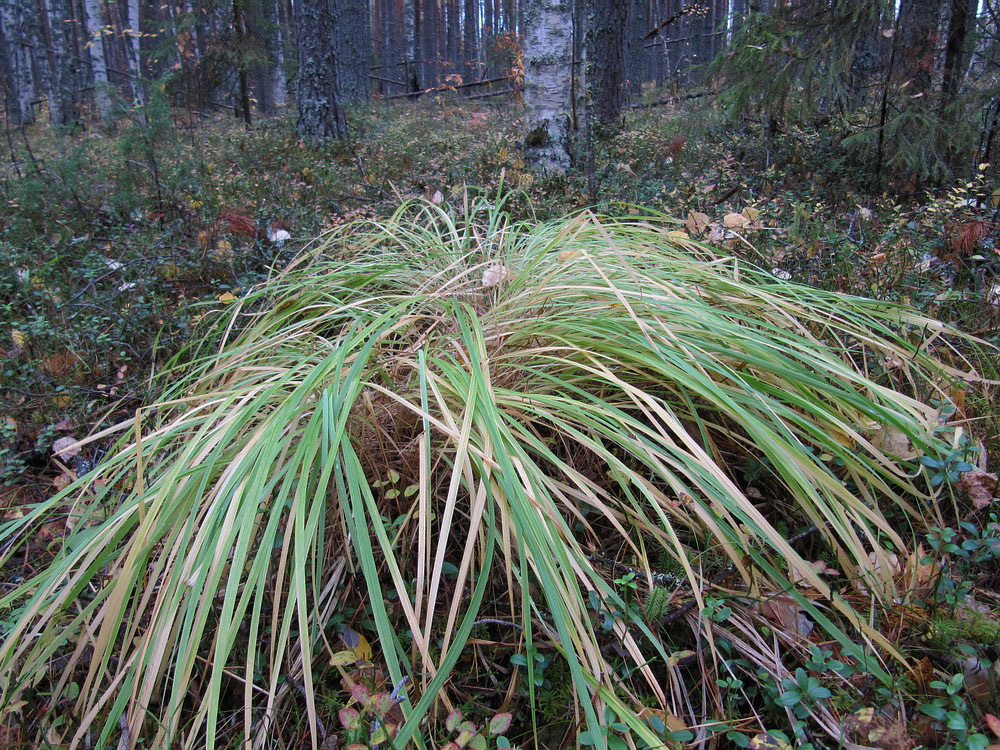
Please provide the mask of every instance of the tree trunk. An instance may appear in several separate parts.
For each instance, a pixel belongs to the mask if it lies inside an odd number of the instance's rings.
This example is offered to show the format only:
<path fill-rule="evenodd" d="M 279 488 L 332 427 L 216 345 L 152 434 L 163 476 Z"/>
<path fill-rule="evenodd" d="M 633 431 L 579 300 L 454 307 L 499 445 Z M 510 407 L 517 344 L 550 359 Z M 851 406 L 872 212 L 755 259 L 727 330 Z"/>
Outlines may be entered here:
<path fill-rule="evenodd" d="M 937 51 L 940 39 L 940 28 L 942 0 L 902 0 L 901 13 L 902 56 L 900 70 L 904 82 L 909 81 L 907 93 L 910 97 L 924 97 L 925 102 L 930 96 L 936 65 Z"/>
<path fill-rule="evenodd" d="M 463 61 L 465 65 L 463 77 L 467 81 L 475 80 L 478 73 L 477 63 L 478 59 L 478 19 L 479 3 L 475 0 L 465 0 L 465 7 L 463 37 Z"/>
<path fill-rule="evenodd" d="M 422 84 L 426 89 L 438 85 L 437 77 L 439 72 L 436 63 L 439 53 L 437 46 L 437 0 L 422 0 L 421 4 L 422 10 L 422 53 L 425 64 L 426 77 Z"/>
<path fill-rule="evenodd" d="M 336 47 L 336 56 L 339 66 L 337 76 L 343 103 L 354 103 L 368 100 L 370 96 L 370 87 L 369 68 L 371 48 L 370 16 L 368 0 L 328 0 L 331 2 L 334 21 L 334 43 Z"/>
<path fill-rule="evenodd" d="M 946 52 L 944 64 L 940 112 L 943 117 L 946 110 L 956 99 L 962 79 L 964 70 L 963 62 L 968 34 L 970 16 L 974 16 L 979 0 L 951 0 L 951 10 L 948 28 Z"/>
<path fill-rule="evenodd" d="M 648 31 L 649 21 L 647 13 L 648 4 L 647 0 L 629 0 L 624 46 L 625 62 L 625 88 L 628 98 L 633 99 L 640 97 L 644 79 L 645 47 L 645 36 Z"/>
<path fill-rule="evenodd" d="M 459 63 L 459 43 L 461 26 L 460 17 L 461 0 L 446 0 L 445 6 L 447 11 L 447 53 L 446 58 L 449 64 L 449 72 L 460 72 Z"/>
<path fill-rule="evenodd" d="M 86 20 L 88 42 L 87 46 L 90 58 L 94 85 L 94 97 L 98 115 L 102 120 L 107 119 L 110 114 L 111 104 L 109 92 L 109 85 L 105 55 L 103 30 L 104 26 L 101 4 L 98 0 L 84 0 L 84 8 Z"/>
<path fill-rule="evenodd" d="M 31 6 L 24 6 L 20 0 L 0 0 L 0 62 L 6 112 L 11 124 L 17 127 L 33 122 L 35 118 L 33 105 L 34 83 L 29 46 L 34 35 L 32 27 Z"/>
<path fill-rule="evenodd" d="M 620 129 L 624 94 L 624 44 L 628 5 L 620 0 L 594 0 L 591 29 L 589 34 L 591 71 L 588 77 L 591 83 L 591 97 L 597 136 L 602 138 Z"/>
<path fill-rule="evenodd" d="M 276 0 L 263 0 L 261 9 L 262 27 L 261 32 L 264 38 L 264 44 L 267 55 L 267 66 L 264 73 L 264 110 L 270 113 L 287 102 L 287 81 L 284 68 L 285 63 L 283 30 Z"/>
<path fill-rule="evenodd" d="M 79 122 L 79 114 L 77 105 L 79 92 L 78 87 L 79 60 L 73 55 L 73 40 L 72 17 L 67 0 L 46 0 L 51 49 L 49 60 L 51 71 L 50 112 L 53 123 L 58 126 L 72 126 Z"/>
<path fill-rule="evenodd" d="M 329 0 L 297 0 L 294 5 L 294 22 L 297 52 L 297 96 L 298 116 L 297 129 L 300 136 L 307 141 L 315 143 L 327 138 L 341 138 L 347 133 L 346 121 L 339 99 L 338 71 L 336 45 L 330 43 L 335 33 L 335 16 Z"/>
<path fill-rule="evenodd" d="M 527 0 L 525 7 L 525 128 L 525 142 L 529 161 L 539 169 L 560 172 L 566 171 L 570 164 L 571 114 L 572 106 L 571 80 L 573 41 L 573 21 L 569 3 L 558 0 Z"/>
<path fill-rule="evenodd" d="M 129 70 L 132 74 L 132 87 L 135 103 L 140 106 L 146 104 L 146 99 L 143 81 L 143 76 L 141 50 L 141 27 L 140 4 L 139 0 L 128 0 L 128 13 L 127 26 L 125 30 L 127 44 L 128 64 Z"/>

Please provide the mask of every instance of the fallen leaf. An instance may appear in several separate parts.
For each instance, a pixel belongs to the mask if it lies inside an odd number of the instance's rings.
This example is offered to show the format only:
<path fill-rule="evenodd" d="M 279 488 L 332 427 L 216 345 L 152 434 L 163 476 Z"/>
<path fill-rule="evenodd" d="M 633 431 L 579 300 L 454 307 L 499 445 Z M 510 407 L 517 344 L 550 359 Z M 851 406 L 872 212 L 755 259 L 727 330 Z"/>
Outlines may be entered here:
<path fill-rule="evenodd" d="M 890 456 L 904 460 L 909 460 L 919 456 L 920 452 L 913 449 L 908 437 L 902 431 L 889 427 L 879 426 L 874 427 L 868 431 L 869 437 L 874 448 Z"/>
<path fill-rule="evenodd" d="M 1000 737 L 1000 720 L 994 714 L 987 713 L 985 716 L 985 721 L 992 732 L 998 737 Z"/>
<path fill-rule="evenodd" d="M 684 223 L 689 232 L 692 236 L 703 234 L 711 222 L 711 218 L 706 214 L 699 212 L 690 212 Z"/>
<path fill-rule="evenodd" d="M 78 439 L 71 436 L 66 436 L 53 441 L 52 448 L 53 453 L 63 459 L 70 459 L 78 455 L 81 451 L 81 447 L 77 445 Z"/>
<path fill-rule="evenodd" d="M 222 303 L 227 305 L 235 302 L 237 298 L 230 292 L 227 291 L 217 297 L 217 300 Z"/>
<path fill-rule="evenodd" d="M 958 485 L 972 503 L 976 510 L 982 510 L 991 505 L 1000 492 L 997 474 L 975 471 L 971 471 L 962 473 Z"/>
<path fill-rule="evenodd" d="M 925 656 L 908 670 L 910 677 L 919 691 L 927 691 L 930 682 L 934 676 L 934 670 L 933 665 L 929 657 Z"/>
<path fill-rule="evenodd" d="M 791 746 L 789 742 L 785 740 L 781 740 L 763 732 L 750 739 L 748 746 L 750 750 L 791 750 Z"/>
<path fill-rule="evenodd" d="M 749 223 L 749 220 L 741 214 L 737 213 L 729 213 L 724 217 L 723 222 L 725 226 L 730 229 L 738 229 L 742 228 Z"/>
<path fill-rule="evenodd" d="M 869 745 L 886 750 L 911 750 L 914 746 L 914 742 L 909 736 L 904 726 L 899 722 L 884 716 L 876 714 L 874 709 L 869 707 L 862 709 L 846 719 L 844 723 L 845 730 L 859 735 L 860 743 Z"/>
<path fill-rule="evenodd" d="M 805 637 L 809 636 L 814 629 L 814 624 L 804 613 L 801 607 L 791 596 L 779 595 L 762 602 L 758 606 L 760 611 L 766 617 L 787 629 L 792 630 Z"/>
<path fill-rule="evenodd" d="M 52 484 L 55 488 L 57 492 L 61 491 L 75 480 L 74 479 L 73 475 L 67 472 L 63 472 L 52 480 Z"/>
<path fill-rule="evenodd" d="M 481 283 L 483 288 L 489 288 L 497 285 L 513 277 L 513 274 L 509 268 L 502 264 L 499 264 L 488 267 L 484 270 Z"/>

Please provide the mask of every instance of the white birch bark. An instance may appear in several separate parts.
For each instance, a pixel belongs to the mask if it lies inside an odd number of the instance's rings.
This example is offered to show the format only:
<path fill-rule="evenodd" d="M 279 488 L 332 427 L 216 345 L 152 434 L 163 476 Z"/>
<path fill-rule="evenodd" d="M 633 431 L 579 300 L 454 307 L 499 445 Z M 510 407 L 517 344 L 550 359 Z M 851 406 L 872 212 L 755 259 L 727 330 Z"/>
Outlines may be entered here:
<path fill-rule="evenodd" d="M 111 108 L 111 103 L 104 45 L 104 27 L 102 9 L 100 0 L 83 0 L 88 37 L 87 46 L 90 58 L 94 81 L 94 94 L 98 115 L 102 120 L 108 118 Z"/>
<path fill-rule="evenodd" d="M 571 3 L 566 0 L 527 0 L 524 12 L 525 44 L 524 58 L 525 62 L 525 142 L 528 159 L 537 169 L 564 173 L 570 165 L 571 118 L 572 108 L 571 76 L 573 45 L 573 27 Z"/>
<path fill-rule="evenodd" d="M 136 105 L 145 105 L 145 92 L 143 86 L 141 59 L 140 36 L 141 31 L 140 6 L 139 0 L 128 0 L 127 5 L 128 14 L 126 36 L 129 69 L 133 77 L 132 86 Z"/>

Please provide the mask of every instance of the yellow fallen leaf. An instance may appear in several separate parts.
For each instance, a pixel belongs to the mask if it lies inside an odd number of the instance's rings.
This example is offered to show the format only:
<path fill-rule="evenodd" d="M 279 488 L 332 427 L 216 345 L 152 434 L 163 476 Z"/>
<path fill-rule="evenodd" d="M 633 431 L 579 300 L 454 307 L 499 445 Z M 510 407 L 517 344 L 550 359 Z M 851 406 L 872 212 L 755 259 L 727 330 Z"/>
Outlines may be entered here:
<path fill-rule="evenodd" d="M 17 347 L 22 348 L 26 347 L 29 342 L 29 337 L 24 332 L 15 329 L 11 333 L 11 338 L 13 342 Z"/>
<path fill-rule="evenodd" d="M 353 649 L 347 649 L 336 652 L 332 656 L 330 662 L 332 666 L 344 666 L 354 664 L 358 659 Z"/>
<path fill-rule="evenodd" d="M 235 302 L 237 298 L 230 292 L 225 292 L 217 297 L 217 300 L 222 303 L 227 305 Z"/>

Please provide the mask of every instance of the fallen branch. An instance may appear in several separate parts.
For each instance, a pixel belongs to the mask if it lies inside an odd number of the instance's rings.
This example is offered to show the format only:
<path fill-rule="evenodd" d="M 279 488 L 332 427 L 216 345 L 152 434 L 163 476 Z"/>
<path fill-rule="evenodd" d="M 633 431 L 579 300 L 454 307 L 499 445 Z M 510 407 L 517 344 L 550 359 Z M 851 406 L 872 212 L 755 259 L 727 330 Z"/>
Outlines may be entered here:
<path fill-rule="evenodd" d="M 383 100 L 387 100 L 401 98 L 418 97 L 427 94 L 449 91 L 475 86 L 492 84 L 492 83 L 511 80 L 511 76 L 504 76 L 495 78 L 459 84 L 436 87 L 410 92 L 382 97 Z"/>
<path fill-rule="evenodd" d="M 471 95 L 465 98 L 472 100 L 473 99 L 479 99 L 515 93 L 519 93 L 521 89 L 510 88 L 498 91 L 482 93 L 482 94 Z"/>
<path fill-rule="evenodd" d="M 650 108 L 658 106 L 662 106 L 682 101 L 714 95 L 716 92 L 708 91 L 703 91 L 699 92 L 693 92 L 688 94 L 672 96 L 646 103 L 638 103 L 626 105 L 629 108 L 633 109 Z"/>

